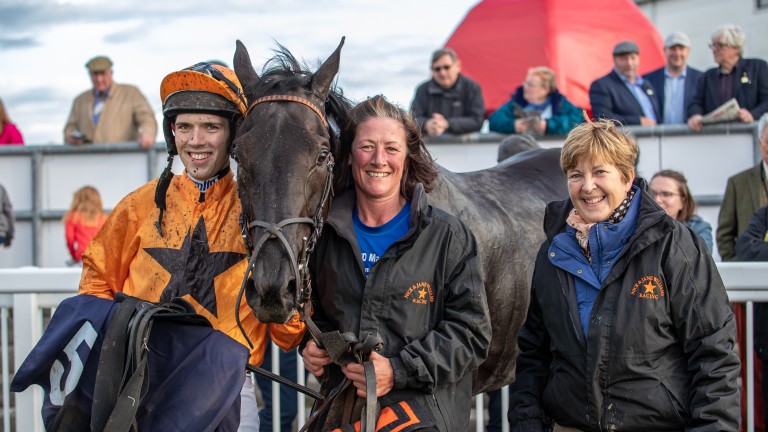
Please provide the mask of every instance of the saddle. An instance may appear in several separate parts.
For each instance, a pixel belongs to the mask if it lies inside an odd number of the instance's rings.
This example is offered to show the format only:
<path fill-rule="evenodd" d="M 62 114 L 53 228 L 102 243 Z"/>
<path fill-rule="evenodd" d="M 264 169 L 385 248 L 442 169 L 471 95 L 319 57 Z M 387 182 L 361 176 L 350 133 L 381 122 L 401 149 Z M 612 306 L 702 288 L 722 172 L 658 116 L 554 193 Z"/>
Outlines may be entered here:
<path fill-rule="evenodd" d="M 147 365 L 149 349 L 147 345 L 154 320 L 158 319 L 190 325 L 212 327 L 207 319 L 197 313 L 189 303 L 179 298 L 175 298 L 165 304 L 155 304 L 117 292 L 115 299 L 120 305 L 114 313 L 107 329 L 96 374 L 96 385 L 94 389 L 91 419 L 91 431 L 125 431 L 135 427 L 135 419 L 141 400 L 146 393 L 148 386 Z"/>

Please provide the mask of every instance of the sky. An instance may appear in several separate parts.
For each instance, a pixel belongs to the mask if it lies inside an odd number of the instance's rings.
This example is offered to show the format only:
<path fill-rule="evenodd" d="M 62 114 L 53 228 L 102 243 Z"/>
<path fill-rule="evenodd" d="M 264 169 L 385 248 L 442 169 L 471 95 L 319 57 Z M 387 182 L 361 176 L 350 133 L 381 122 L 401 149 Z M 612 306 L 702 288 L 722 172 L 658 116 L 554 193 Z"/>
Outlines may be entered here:
<path fill-rule="evenodd" d="M 218 59 L 232 66 L 236 39 L 244 43 L 258 73 L 279 43 L 289 49 L 297 59 L 306 61 L 312 70 L 328 57 L 346 35 L 337 85 L 355 102 L 380 93 L 405 108 L 409 107 L 416 85 L 430 78 L 430 54 L 445 43 L 455 28 L 478 0 L 391 0 L 385 1 L 341 0 L 300 1 L 296 0 L 167 0 L 160 2 L 113 0 L 1 0 L 0 5 L 0 96 L 12 120 L 20 129 L 27 144 L 59 144 L 63 142 L 62 132 L 73 98 L 92 86 L 84 64 L 95 55 L 107 55 L 113 60 L 114 82 L 133 84 L 139 87 L 160 119 L 159 84 L 166 74 L 204 60 Z"/>

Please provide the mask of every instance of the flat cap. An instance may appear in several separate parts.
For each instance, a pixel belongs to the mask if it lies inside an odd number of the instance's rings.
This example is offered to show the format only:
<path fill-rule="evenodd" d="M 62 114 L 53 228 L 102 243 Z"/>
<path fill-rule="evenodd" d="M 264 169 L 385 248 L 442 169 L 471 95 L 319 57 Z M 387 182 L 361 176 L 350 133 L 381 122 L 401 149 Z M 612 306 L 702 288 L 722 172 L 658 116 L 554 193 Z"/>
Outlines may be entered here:
<path fill-rule="evenodd" d="M 676 46 L 690 47 L 691 43 L 690 38 L 684 33 L 679 31 L 675 31 L 666 38 L 664 47 L 668 48 Z"/>
<path fill-rule="evenodd" d="M 615 46 L 613 52 L 613 56 L 616 56 L 626 54 L 639 54 L 639 50 L 638 46 L 635 42 L 631 41 L 622 41 Z"/>
<path fill-rule="evenodd" d="M 99 72 L 107 70 L 111 68 L 113 64 L 109 58 L 105 56 L 96 56 L 88 61 L 85 66 L 91 73 L 95 72 Z"/>

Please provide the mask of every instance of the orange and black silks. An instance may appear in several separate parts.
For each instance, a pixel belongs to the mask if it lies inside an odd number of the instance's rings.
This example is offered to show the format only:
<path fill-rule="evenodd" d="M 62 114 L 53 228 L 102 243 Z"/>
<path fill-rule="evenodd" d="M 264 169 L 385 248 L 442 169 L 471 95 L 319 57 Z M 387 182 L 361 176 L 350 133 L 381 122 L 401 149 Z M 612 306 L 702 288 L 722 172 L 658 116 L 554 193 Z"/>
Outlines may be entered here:
<path fill-rule="evenodd" d="M 406 432 L 430 429 L 434 427 L 434 423 L 415 401 L 402 401 L 398 403 L 384 408 L 380 412 L 375 431 L 379 432 Z M 361 428 L 361 422 L 359 421 L 352 425 L 348 425 L 333 430 L 333 432 L 360 432 Z"/>
<path fill-rule="evenodd" d="M 247 346 L 246 341 L 236 323 L 235 312 L 236 300 L 247 264 L 246 250 L 240 233 L 239 219 L 241 210 L 233 174 L 229 172 L 203 194 L 185 174 L 174 176 L 167 192 L 167 207 L 163 220 L 163 238 L 159 235 L 155 225 L 159 211 L 153 202 L 157 180 L 148 183 L 126 196 L 114 209 L 99 233 L 95 236 L 83 256 L 83 270 L 79 292 L 109 299 L 119 292 L 154 302 L 167 301 L 174 297 L 180 297 L 190 302 L 198 313 L 208 319 L 215 328 Z M 242 302 L 238 312 L 243 326 L 253 344 L 249 364 L 260 365 L 263 359 L 267 328 L 273 341 L 284 350 L 292 349 L 299 344 L 305 329 L 297 314 L 286 324 L 263 324 L 258 321 L 246 302 Z"/>

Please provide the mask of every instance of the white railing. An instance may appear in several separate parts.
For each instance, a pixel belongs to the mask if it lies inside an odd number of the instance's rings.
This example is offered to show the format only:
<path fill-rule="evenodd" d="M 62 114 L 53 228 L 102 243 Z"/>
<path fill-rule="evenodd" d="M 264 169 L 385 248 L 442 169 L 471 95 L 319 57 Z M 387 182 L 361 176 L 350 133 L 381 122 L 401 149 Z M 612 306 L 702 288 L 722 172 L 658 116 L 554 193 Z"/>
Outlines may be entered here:
<path fill-rule="evenodd" d="M 9 390 L 11 371 L 15 372 L 42 335 L 44 311 L 55 309 L 61 300 L 76 293 L 81 273 L 80 269 L 64 268 L 22 268 L 18 269 L 0 269 L 0 330 L 3 404 L 2 413 L 3 431 L 11 431 L 11 413 L 15 413 L 15 431 L 43 431 L 41 415 L 42 393 L 38 386 L 16 394 L 13 410 Z M 718 268 L 726 286 L 731 302 L 746 303 L 746 341 L 753 341 L 753 302 L 768 302 L 768 263 L 718 263 Z M 748 376 L 746 384 L 747 402 L 747 418 L 745 422 L 748 432 L 754 432 L 754 376 L 753 343 L 747 342 L 745 347 Z M 481 394 L 476 400 L 475 417 L 477 432 L 484 431 L 483 401 Z M 273 431 L 279 431 L 279 396 L 273 384 Z M 9 314 L 13 311 L 13 368 L 9 363 Z M 506 416 L 508 400 L 504 389 L 502 400 L 503 431 L 509 431 Z M 307 418 L 304 396 L 299 395 L 299 418 L 301 423 Z M 299 368 L 298 375 L 301 384 L 304 376 L 302 362 L 298 361 Z M 272 363 L 279 373 L 279 361 L 274 352 Z"/>

